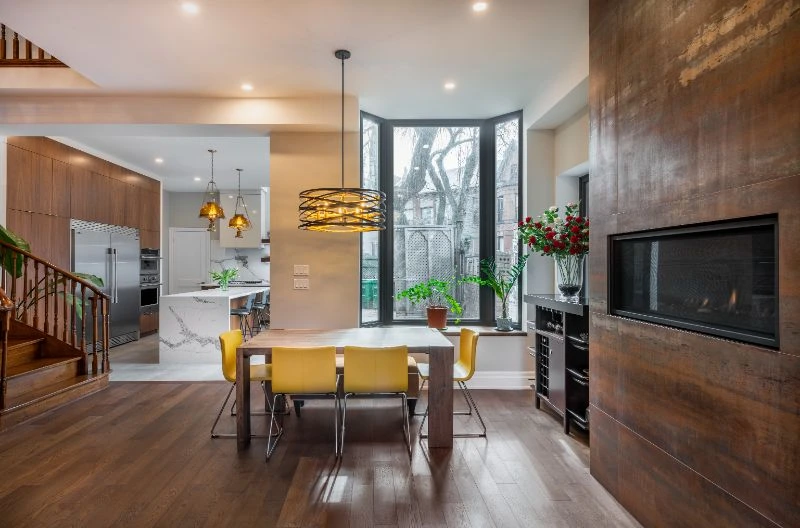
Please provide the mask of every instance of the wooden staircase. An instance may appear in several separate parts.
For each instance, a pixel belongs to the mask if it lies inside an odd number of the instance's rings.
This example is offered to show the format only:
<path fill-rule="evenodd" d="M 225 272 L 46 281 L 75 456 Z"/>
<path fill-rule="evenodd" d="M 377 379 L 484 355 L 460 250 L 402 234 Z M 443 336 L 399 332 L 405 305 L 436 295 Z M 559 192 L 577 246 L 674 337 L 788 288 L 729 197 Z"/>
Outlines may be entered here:
<path fill-rule="evenodd" d="M 0 358 L 0 380 L 2 384 L 0 395 L 0 431 L 60 406 L 107 387 L 110 369 L 108 363 L 108 297 L 90 283 L 12 246 L 0 241 L 0 262 L 3 266 L 2 287 L 0 291 L 0 336 L 2 351 Z M 12 297 L 6 296 L 6 290 L 10 286 Z M 6 255 L 18 255 L 9 259 Z"/>

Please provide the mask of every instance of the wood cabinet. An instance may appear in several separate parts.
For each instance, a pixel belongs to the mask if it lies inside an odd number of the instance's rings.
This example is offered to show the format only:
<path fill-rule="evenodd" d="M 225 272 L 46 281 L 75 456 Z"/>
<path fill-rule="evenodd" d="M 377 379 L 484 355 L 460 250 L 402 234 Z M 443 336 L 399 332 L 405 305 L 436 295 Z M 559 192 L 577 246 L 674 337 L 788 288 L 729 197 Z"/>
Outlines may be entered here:
<path fill-rule="evenodd" d="M 143 248 L 160 248 L 160 231 L 147 230 L 141 229 L 140 232 L 140 246 Z"/>
<path fill-rule="evenodd" d="M 157 331 L 159 326 L 159 314 L 157 309 L 152 309 L 144 311 L 140 315 L 140 335 L 146 335 Z"/>
<path fill-rule="evenodd" d="M 52 162 L 52 214 L 59 217 L 66 218 L 71 218 L 71 190 L 72 186 L 70 181 L 68 172 L 69 166 L 67 163 L 53 159 Z"/>
<path fill-rule="evenodd" d="M 69 219 L 25 211 L 11 209 L 7 210 L 7 219 L 6 224 L 9 229 L 27 241 L 30 245 L 33 254 L 64 269 L 70 269 L 70 252 Z"/>

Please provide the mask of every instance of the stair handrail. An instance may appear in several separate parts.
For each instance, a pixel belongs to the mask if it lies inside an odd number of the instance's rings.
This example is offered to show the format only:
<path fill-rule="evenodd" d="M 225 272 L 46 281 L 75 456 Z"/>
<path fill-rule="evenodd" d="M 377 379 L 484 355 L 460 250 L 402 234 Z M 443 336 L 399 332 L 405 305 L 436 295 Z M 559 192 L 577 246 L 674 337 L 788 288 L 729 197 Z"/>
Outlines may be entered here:
<path fill-rule="evenodd" d="M 3 269 L 0 284 L 6 298 L 13 304 L 5 317 L 10 318 L 10 312 L 14 311 L 15 320 L 56 339 L 80 353 L 83 358 L 81 372 L 86 375 L 89 371 L 89 357 L 87 346 L 92 350 L 91 369 L 92 374 L 111 372 L 108 357 L 109 343 L 109 314 L 110 298 L 96 285 L 74 273 L 66 270 L 0 238 L 0 263 Z M 3 369 L 0 373 L 0 382 L 5 386 L 6 380 L 5 369 L 7 350 L 7 341 L 3 350 Z M 92 337 L 91 342 L 87 343 L 87 320 L 91 318 L 89 329 Z M 91 306 L 90 317 L 85 313 L 84 308 Z M 40 311 L 44 311 L 44 317 L 40 318 Z"/>
<path fill-rule="evenodd" d="M 11 321 L 11 314 L 14 310 L 14 304 L 12 300 L 6 296 L 4 289 L 0 287 L 0 338 L 2 341 L 0 345 L 0 409 L 5 408 L 5 399 L 7 386 L 6 382 L 7 374 L 8 334 Z"/>

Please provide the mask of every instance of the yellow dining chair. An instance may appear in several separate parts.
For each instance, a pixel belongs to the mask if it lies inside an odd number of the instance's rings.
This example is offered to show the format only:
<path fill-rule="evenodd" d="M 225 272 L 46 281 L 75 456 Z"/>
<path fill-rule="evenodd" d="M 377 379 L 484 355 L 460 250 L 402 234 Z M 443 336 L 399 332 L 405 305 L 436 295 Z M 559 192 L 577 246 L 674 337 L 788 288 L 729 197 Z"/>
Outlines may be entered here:
<path fill-rule="evenodd" d="M 339 457 L 338 430 L 340 404 L 338 395 L 339 377 L 336 372 L 336 348 L 333 346 L 300 348 L 288 347 L 273 347 L 272 352 L 272 390 L 274 397 L 272 407 L 272 416 L 270 424 L 270 437 L 267 443 L 266 459 L 269 460 L 283 433 L 282 426 L 278 431 L 273 441 L 272 431 L 278 397 L 295 394 L 308 394 L 333 396 L 335 404 L 335 455 Z"/>
<path fill-rule="evenodd" d="M 470 380 L 474 374 L 477 349 L 478 333 L 469 329 L 462 329 L 460 334 L 459 353 L 459 359 L 454 365 L 454 380 L 458 383 L 469 410 L 453 412 L 457 415 L 471 415 L 473 408 L 482 428 L 482 433 L 465 433 L 453 434 L 454 437 L 486 437 L 486 427 L 469 390 L 466 385 L 466 381 Z M 422 388 L 429 379 L 430 370 L 428 364 L 419 362 L 418 366 L 420 378 L 422 379 Z M 428 415 L 427 407 L 420 426 L 419 438 L 427 438 L 428 434 L 422 434 L 425 421 Z"/>
<path fill-rule="evenodd" d="M 211 430 L 211 438 L 235 438 L 237 434 L 221 434 L 215 433 L 215 429 L 224 410 L 236 386 L 236 351 L 243 341 L 243 335 L 241 329 L 237 329 L 220 334 L 219 336 L 222 359 L 222 369 L 223 375 L 227 381 L 231 382 L 231 387 L 221 407 Z M 266 416 L 271 410 L 267 396 L 266 385 L 271 379 L 271 365 L 250 365 L 250 381 L 259 381 L 265 396 L 265 413 L 251 413 L 251 416 Z M 231 415 L 235 417 L 235 399 L 231 407 Z M 250 435 L 254 437 L 264 437 L 264 435 Z"/>
<path fill-rule="evenodd" d="M 401 346 L 377 348 L 346 346 L 344 350 L 344 376 L 343 389 L 345 393 L 342 414 L 342 429 L 340 445 L 340 455 L 343 451 L 343 447 L 346 424 L 346 407 L 348 397 L 364 394 L 392 396 L 400 396 L 402 400 L 402 406 L 404 426 L 404 436 L 410 456 L 411 452 L 409 422 L 407 404 L 408 378 L 408 346 Z"/>

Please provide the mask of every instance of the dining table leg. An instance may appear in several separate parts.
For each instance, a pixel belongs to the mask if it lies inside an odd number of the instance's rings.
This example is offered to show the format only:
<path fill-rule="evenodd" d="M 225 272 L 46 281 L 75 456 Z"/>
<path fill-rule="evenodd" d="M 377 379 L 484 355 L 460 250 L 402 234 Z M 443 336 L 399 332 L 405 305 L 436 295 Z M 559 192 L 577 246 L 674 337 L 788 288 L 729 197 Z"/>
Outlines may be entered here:
<path fill-rule="evenodd" d="M 428 384 L 429 425 L 428 432 L 428 447 L 433 448 L 452 448 L 453 440 L 453 347 L 438 347 L 430 346 L 429 353 L 430 376 Z"/>
<path fill-rule="evenodd" d="M 236 406 L 237 410 L 236 419 L 237 443 L 237 449 L 242 450 L 247 448 L 250 442 L 251 433 L 250 412 L 250 356 L 237 351 L 236 380 Z"/>

